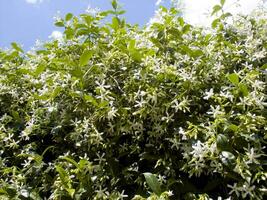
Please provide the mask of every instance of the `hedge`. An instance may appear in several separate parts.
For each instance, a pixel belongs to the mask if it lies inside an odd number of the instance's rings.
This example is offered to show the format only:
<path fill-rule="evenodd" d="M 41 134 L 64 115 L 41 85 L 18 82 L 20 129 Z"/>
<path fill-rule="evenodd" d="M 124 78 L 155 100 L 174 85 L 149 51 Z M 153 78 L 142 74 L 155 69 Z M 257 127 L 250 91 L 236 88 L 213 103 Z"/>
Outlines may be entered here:
<path fill-rule="evenodd" d="M 64 28 L 63 38 L 46 42 L 29 52 L 24 52 L 20 45 L 13 43 L 11 49 L 0 51 L 0 198 L 4 199 L 61 200 L 73 199 L 77 200 L 90 199 L 132 199 L 137 200 L 152 199 L 202 199 L 265 199 L 267 190 L 267 166 L 266 152 L 267 126 L 266 119 L 267 19 L 266 8 L 259 9 L 250 15 L 234 17 L 218 8 L 223 6 L 224 1 L 214 9 L 215 19 L 210 27 L 204 28 L 191 25 L 185 22 L 180 11 L 174 7 L 168 8 L 160 7 L 152 21 L 144 27 L 129 24 L 121 16 L 124 12 L 115 0 L 111 2 L 114 9 L 108 11 L 90 12 L 76 16 L 69 13 L 65 17 L 57 19 L 56 25 Z"/>

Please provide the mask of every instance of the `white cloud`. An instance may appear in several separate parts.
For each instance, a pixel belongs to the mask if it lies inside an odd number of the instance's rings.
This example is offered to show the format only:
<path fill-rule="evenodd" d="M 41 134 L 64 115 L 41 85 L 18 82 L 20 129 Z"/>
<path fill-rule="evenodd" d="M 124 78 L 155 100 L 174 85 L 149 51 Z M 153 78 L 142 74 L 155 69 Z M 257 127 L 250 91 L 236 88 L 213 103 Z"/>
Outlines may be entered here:
<path fill-rule="evenodd" d="M 154 4 L 157 6 L 159 6 L 162 2 L 163 4 L 163 0 L 156 0 L 158 1 Z"/>
<path fill-rule="evenodd" d="M 182 1 L 181 5 L 184 12 L 184 16 L 185 20 L 194 25 L 201 25 L 208 26 L 212 23 L 212 18 L 210 16 L 212 9 L 214 5 L 219 4 L 220 0 L 182 0 Z M 226 2 L 224 6 L 224 10 L 233 14 L 234 15 L 241 13 L 242 14 L 249 14 L 261 4 L 265 1 L 265 7 L 267 4 L 266 0 L 226 0 Z"/>
<path fill-rule="evenodd" d="M 53 31 L 49 37 L 50 38 L 56 40 L 62 40 L 63 36 L 62 32 L 58 31 Z"/>
<path fill-rule="evenodd" d="M 44 1 L 42 0 L 26 0 L 27 3 L 32 4 L 42 3 Z"/>

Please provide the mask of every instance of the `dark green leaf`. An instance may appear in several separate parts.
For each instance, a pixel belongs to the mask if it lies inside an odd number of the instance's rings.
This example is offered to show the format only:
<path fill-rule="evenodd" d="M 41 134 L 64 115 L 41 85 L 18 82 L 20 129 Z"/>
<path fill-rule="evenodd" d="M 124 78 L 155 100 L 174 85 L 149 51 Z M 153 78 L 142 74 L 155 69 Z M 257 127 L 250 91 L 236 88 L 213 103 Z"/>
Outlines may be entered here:
<path fill-rule="evenodd" d="M 157 178 L 154 174 L 150 173 L 143 173 L 145 177 L 147 183 L 150 188 L 153 192 L 159 196 L 160 196 L 162 192 L 161 191 L 161 187 L 159 182 Z"/>
<path fill-rule="evenodd" d="M 262 71 L 263 70 L 266 70 L 267 68 L 267 63 L 261 66 Z"/>
<path fill-rule="evenodd" d="M 216 141 L 217 147 L 219 150 L 229 150 L 229 143 L 228 139 L 225 135 L 221 134 L 220 133 L 217 137 Z"/>
<path fill-rule="evenodd" d="M 230 152 L 228 151 L 222 151 L 220 156 L 222 163 L 229 167 L 232 167 L 234 164 L 236 159 L 234 155 Z"/>

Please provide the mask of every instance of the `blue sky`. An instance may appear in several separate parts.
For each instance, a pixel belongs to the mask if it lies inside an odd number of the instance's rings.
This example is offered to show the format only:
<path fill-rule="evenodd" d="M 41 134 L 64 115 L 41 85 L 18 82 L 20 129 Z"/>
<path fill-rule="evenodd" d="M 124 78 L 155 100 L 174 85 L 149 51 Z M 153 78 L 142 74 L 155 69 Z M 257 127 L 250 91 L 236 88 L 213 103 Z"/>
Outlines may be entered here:
<path fill-rule="evenodd" d="M 110 0 L 0 0 L 0 48 L 10 47 L 10 42 L 16 42 L 23 45 L 23 48 L 29 50 L 34 44 L 37 39 L 44 41 L 49 40 L 48 36 L 55 30 L 61 30 L 54 26 L 54 22 L 53 18 L 59 10 L 62 16 L 63 15 L 70 12 L 76 15 L 83 13 L 87 8 L 89 4 L 92 7 L 97 7 L 102 10 L 111 9 Z M 156 7 L 157 0 L 119 0 L 123 7 L 127 12 L 125 16 L 128 22 L 142 25 L 146 24 L 153 15 Z"/>
<path fill-rule="evenodd" d="M 93 7 L 97 7 L 103 10 L 111 9 L 110 0 L 0 0 L 0 48 L 10 47 L 10 42 L 16 42 L 23 45 L 23 49 L 28 50 L 34 46 L 36 40 L 45 41 L 49 40 L 49 37 L 53 31 L 62 31 L 62 29 L 56 28 L 54 25 L 54 17 L 59 10 L 62 16 L 70 12 L 76 15 L 84 13 L 88 6 Z M 157 7 L 156 2 L 166 6 L 171 0 L 119 0 L 120 3 L 126 11 L 125 17 L 127 21 L 133 24 L 145 25 L 154 14 Z M 179 2 L 183 10 L 183 15 L 186 21 L 194 25 L 209 26 L 212 20 L 206 13 L 211 13 L 212 7 L 220 2 L 220 0 L 175 0 Z M 241 13 L 248 14 L 254 9 L 262 3 L 265 2 L 264 6 L 267 8 L 267 0 L 238 0 L 239 5 L 236 5 L 237 0 L 226 0 L 225 11 L 231 12 L 233 14 Z"/>

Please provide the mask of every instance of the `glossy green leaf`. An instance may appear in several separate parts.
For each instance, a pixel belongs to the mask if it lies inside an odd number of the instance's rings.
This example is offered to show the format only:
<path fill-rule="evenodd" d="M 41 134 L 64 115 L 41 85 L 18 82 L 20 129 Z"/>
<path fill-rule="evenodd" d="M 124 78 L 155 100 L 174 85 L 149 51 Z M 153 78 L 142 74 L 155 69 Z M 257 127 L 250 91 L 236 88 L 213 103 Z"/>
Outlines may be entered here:
<path fill-rule="evenodd" d="M 228 129 L 234 132 L 238 131 L 238 129 L 239 129 L 237 125 L 232 124 L 230 125 L 229 125 Z"/>
<path fill-rule="evenodd" d="M 84 95 L 84 99 L 89 102 L 93 104 L 95 106 L 99 105 L 98 104 L 95 98 L 90 95 Z"/>
<path fill-rule="evenodd" d="M 68 13 L 67 15 L 66 13 L 65 20 L 66 21 L 70 21 L 72 19 L 73 15 L 72 13 Z"/>
<path fill-rule="evenodd" d="M 87 65 L 89 61 L 92 57 L 93 56 L 93 52 L 90 50 L 85 50 L 81 56 L 79 61 L 79 65 L 82 66 Z"/>
<path fill-rule="evenodd" d="M 267 63 L 261 66 L 262 71 L 263 70 L 266 70 L 267 68 Z"/>
<path fill-rule="evenodd" d="M 114 10 L 117 10 L 118 6 L 118 4 L 117 0 L 112 0 L 111 3 L 112 6 Z"/>
<path fill-rule="evenodd" d="M 211 13 L 212 16 L 222 9 L 223 8 L 219 5 L 215 5 L 213 8 L 212 15 Z"/>
<path fill-rule="evenodd" d="M 246 85 L 242 83 L 240 83 L 239 86 L 240 91 L 242 92 L 243 96 L 248 96 L 249 92 L 249 91 Z"/>
<path fill-rule="evenodd" d="M 61 20 L 55 22 L 55 26 L 60 27 L 64 27 L 65 25 L 63 21 Z"/>
<path fill-rule="evenodd" d="M 152 191 L 159 196 L 160 196 L 161 192 L 162 193 L 160 184 L 157 178 L 154 174 L 150 173 L 146 172 L 148 173 L 143 173 L 145 177 L 146 182 Z"/>
<path fill-rule="evenodd" d="M 71 188 L 68 188 L 66 189 L 71 197 L 72 198 L 73 198 L 75 193 L 75 189 Z"/>
<path fill-rule="evenodd" d="M 230 152 L 228 151 L 222 151 L 220 156 L 221 160 L 223 163 L 224 164 L 229 167 L 231 167 L 235 164 L 236 160 L 235 156 Z"/>
<path fill-rule="evenodd" d="M 234 84 L 234 85 L 238 85 L 239 83 L 239 78 L 238 74 L 234 73 L 228 75 L 228 80 L 229 78 L 230 82 Z"/>
<path fill-rule="evenodd" d="M 61 159 L 65 160 L 72 164 L 77 168 L 79 168 L 79 165 L 76 161 L 69 157 L 65 156 L 66 157 L 61 157 Z"/>
<path fill-rule="evenodd" d="M 56 168 L 56 170 L 59 174 L 60 179 L 65 189 L 71 188 L 70 187 L 69 177 L 68 173 L 60 166 L 58 165 L 54 168 Z"/>
<path fill-rule="evenodd" d="M 34 73 L 35 76 L 39 76 L 41 73 L 45 71 L 46 67 L 46 65 L 45 64 L 42 64 L 38 65 Z"/>
<path fill-rule="evenodd" d="M 120 26 L 120 24 L 119 19 L 117 17 L 113 17 L 112 20 L 112 27 L 114 30 L 118 30 Z"/>
<path fill-rule="evenodd" d="M 221 134 L 220 133 L 217 137 L 216 141 L 217 147 L 219 150 L 229 150 L 229 143 L 228 139 L 225 135 Z"/>
<path fill-rule="evenodd" d="M 23 53 L 24 51 L 22 49 L 17 43 L 13 42 L 12 44 L 11 42 L 12 47 L 16 50 Z"/>

